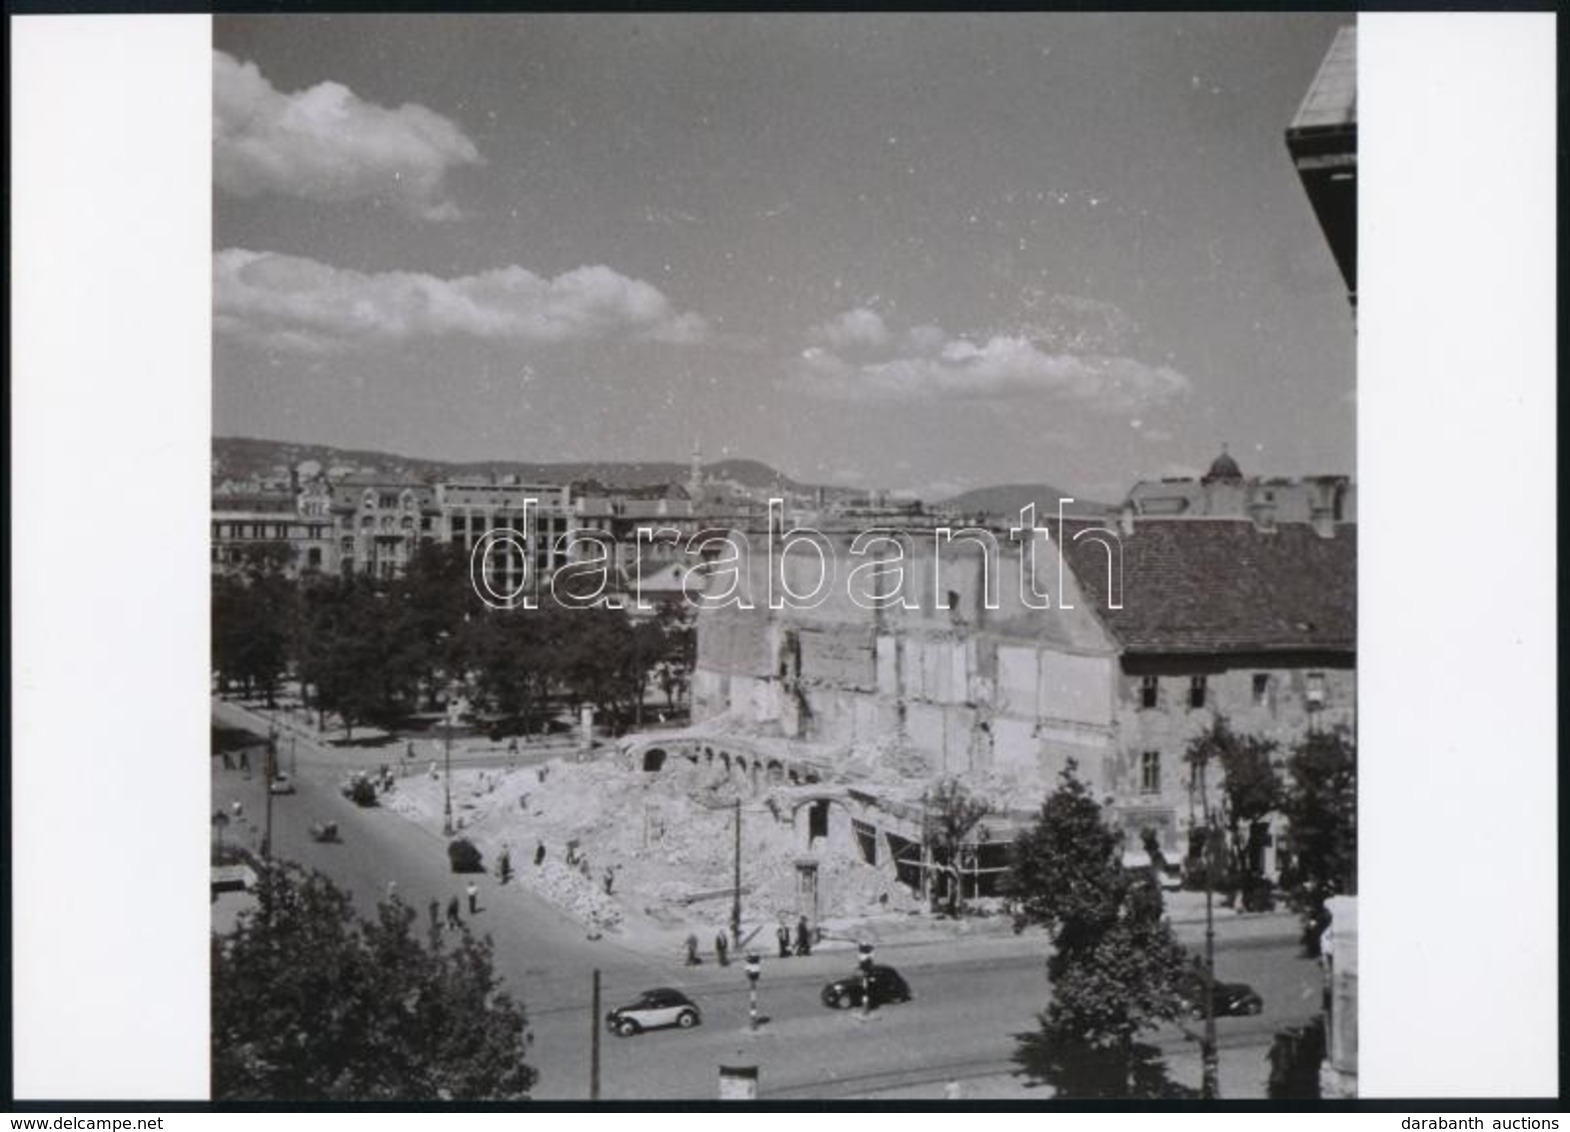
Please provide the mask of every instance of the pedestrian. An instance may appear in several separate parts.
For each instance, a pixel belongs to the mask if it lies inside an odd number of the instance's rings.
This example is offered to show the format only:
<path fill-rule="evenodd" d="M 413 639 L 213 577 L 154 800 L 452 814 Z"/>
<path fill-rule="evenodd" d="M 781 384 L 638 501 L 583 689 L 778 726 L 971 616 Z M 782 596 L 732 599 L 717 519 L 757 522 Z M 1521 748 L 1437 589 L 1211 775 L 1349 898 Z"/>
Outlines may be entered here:
<path fill-rule="evenodd" d="M 433 898 L 430 902 L 428 909 L 432 933 L 434 933 L 439 930 L 441 926 L 439 901 Z"/>
<path fill-rule="evenodd" d="M 500 879 L 503 884 L 507 883 L 510 878 L 512 869 L 510 858 L 510 852 L 505 846 L 500 855 L 498 865 L 498 870 Z"/>
<path fill-rule="evenodd" d="M 695 934 L 689 933 L 685 941 L 686 956 L 684 961 L 686 966 L 694 966 L 702 964 L 698 953 L 698 940 Z"/>
<path fill-rule="evenodd" d="M 240 753 L 240 767 L 246 774 L 250 774 L 249 748 L 243 748 Z"/>
<path fill-rule="evenodd" d="M 716 956 L 716 960 L 719 966 L 723 967 L 728 966 L 728 943 L 723 929 L 715 936 L 714 947 Z"/>
<path fill-rule="evenodd" d="M 242 804 L 238 799 L 231 802 L 231 811 L 234 817 L 237 818 L 241 817 L 243 812 L 243 808 Z"/>
<path fill-rule="evenodd" d="M 614 871 L 612 867 L 607 867 L 604 872 L 603 877 L 603 884 L 605 895 L 611 895 L 613 890 L 614 880 Z"/>
<path fill-rule="evenodd" d="M 476 914 L 478 910 L 478 889 L 476 884 L 472 880 L 467 885 L 466 891 L 469 911 L 471 915 Z"/>
<path fill-rule="evenodd" d="M 438 778 L 437 762 L 433 759 L 429 765 L 429 777 L 434 780 Z"/>
<path fill-rule="evenodd" d="M 798 919 L 796 934 L 796 956 L 809 956 L 811 952 L 811 937 L 807 921 L 804 915 Z"/>
<path fill-rule="evenodd" d="M 537 843 L 537 848 L 534 857 L 534 863 L 536 867 L 543 865 L 547 854 L 543 841 Z"/>
<path fill-rule="evenodd" d="M 453 896 L 448 903 L 446 911 L 446 920 L 448 928 L 455 929 L 461 927 L 460 905 L 457 897 Z"/>
<path fill-rule="evenodd" d="M 788 926 L 783 922 L 779 925 L 776 933 L 780 958 L 786 958 L 791 956 L 791 932 Z"/>
<path fill-rule="evenodd" d="M 510 740 L 508 747 L 509 754 L 513 755 L 517 755 L 519 751 L 519 746 L 517 737 L 513 736 Z"/>
<path fill-rule="evenodd" d="M 414 756 L 414 745 L 411 739 L 406 744 L 404 755 L 405 760 L 412 760 Z"/>
<path fill-rule="evenodd" d="M 230 752 L 227 750 L 221 753 L 223 764 L 225 770 L 234 770 L 234 762 Z"/>
<path fill-rule="evenodd" d="M 386 898 L 389 903 L 397 899 L 397 884 L 396 880 L 389 880 L 387 883 L 386 894 Z"/>

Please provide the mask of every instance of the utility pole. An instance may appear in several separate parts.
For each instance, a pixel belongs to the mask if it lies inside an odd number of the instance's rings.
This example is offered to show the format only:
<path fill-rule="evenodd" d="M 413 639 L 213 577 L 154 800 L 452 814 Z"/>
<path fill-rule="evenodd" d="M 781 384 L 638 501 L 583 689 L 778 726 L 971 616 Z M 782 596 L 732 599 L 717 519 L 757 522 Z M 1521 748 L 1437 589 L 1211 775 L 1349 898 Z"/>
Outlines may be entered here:
<path fill-rule="evenodd" d="M 600 1028 L 602 1024 L 600 1016 L 601 998 L 601 969 L 595 968 L 592 973 L 590 1086 L 589 1099 L 594 1102 L 600 1100 Z"/>
<path fill-rule="evenodd" d="M 733 900 L 731 914 L 731 931 L 733 947 L 739 951 L 741 940 L 741 801 L 739 795 L 735 802 L 733 823 L 734 827 L 734 843 Z"/>

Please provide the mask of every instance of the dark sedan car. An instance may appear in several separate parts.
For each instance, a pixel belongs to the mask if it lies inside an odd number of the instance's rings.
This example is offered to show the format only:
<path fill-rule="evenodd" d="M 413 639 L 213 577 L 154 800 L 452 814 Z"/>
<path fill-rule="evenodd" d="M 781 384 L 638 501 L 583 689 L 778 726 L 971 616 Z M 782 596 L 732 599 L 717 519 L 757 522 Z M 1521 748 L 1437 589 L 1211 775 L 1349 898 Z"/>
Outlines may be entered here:
<path fill-rule="evenodd" d="M 1227 982 L 1215 980 L 1213 992 L 1214 1014 L 1219 1017 L 1255 1015 L 1262 1013 L 1263 1003 L 1261 996 L 1249 984 Z M 1190 979 L 1185 995 L 1194 1017 L 1203 1017 L 1205 1013 L 1205 977 L 1197 971 Z"/>
<path fill-rule="evenodd" d="M 675 1026 L 686 1029 L 695 1026 L 701 1021 L 701 1014 L 696 1004 L 681 992 L 672 988 L 657 988 L 644 992 L 634 1003 L 611 1010 L 606 1017 L 606 1027 L 621 1036 L 629 1037 L 648 1029 Z"/>
<path fill-rule="evenodd" d="M 913 995 L 906 981 L 890 966 L 873 966 L 869 978 L 873 1006 L 889 1003 L 897 1003 L 909 1001 Z M 859 971 L 834 981 L 824 987 L 821 996 L 825 1005 L 837 1009 L 863 1005 L 864 976 Z"/>

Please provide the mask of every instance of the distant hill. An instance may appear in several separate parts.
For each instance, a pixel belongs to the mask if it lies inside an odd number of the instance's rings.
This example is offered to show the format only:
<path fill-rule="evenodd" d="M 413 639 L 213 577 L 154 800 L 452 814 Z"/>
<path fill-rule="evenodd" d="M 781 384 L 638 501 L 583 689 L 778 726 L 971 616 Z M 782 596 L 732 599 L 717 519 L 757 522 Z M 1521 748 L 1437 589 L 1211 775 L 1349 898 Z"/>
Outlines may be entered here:
<path fill-rule="evenodd" d="M 1024 507 L 1034 501 L 1038 520 L 1057 517 L 1059 499 L 1074 500 L 1065 506 L 1065 515 L 1100 515 L 1109 513 L 1113 508 L 1101 502 L 1088 500 L 1049 484 L 1037 484 L 1006 484 L 973 489 L 942 502 L 942 506 L 968 513 L 1010 518 L 1016 518 Z"/>
<path fill-rule="evenodd" d="M 279 467 L 294 467 L 304 461 L 315 461 L 325 470 L 339 465 L 365 469 L 390 477 L 422 480 L 481 475 L 517 475 L 521 480 L 554 483 L 594 481 L 611 488 L 635 488 L 686 482 L 690 466 L 676 461 L 539 462 L 498 460 L 463 462 L 423 459 L 376 451 L 242 437 L 215 437 L 212 444 L 212 477 L 215 482 L 266 476 Z M 758 460 L 728 459 L 703 465 L 708 480 L 732 481 L 750 489 L 765 489 L 778 485 L 793 491 L 812 491 L 812 485 L 800 484 Z"/>
<path fill-rule="evenodd" d="M 635 461 L 539 462 L 499 460 L 460 462 L 408 457 L 379 451 L 243 437 L 214 437 L 212 444 L 212 482 L 263 478 L 306 461 L 314 461 L 325 470 L 342 466 L 371 471 L 395 479 L 434 480 L 458 477 L 515 475 L 525 482 L 560 484 L 593 482 L 608 488 L 632 489 L 686 482 L 690 466 L 676 461 Z M 1040 518 L 1056 517 L 1058 499 L 1073 496 L 1049 484 L 1011 484 L 973 489 L 943 503 L 967 513 L 1015 518 L 1026 503 L 1035 500 Z M 756 493 L 779 487 L 788 492 L 813 493 L 818 487 L 793 480 L 763 462 L 747 459 L 725 459 L 703 465 L 709 483 L 729 481 Z M 1104 504 L 1076 498 L 1069 514 L 1100 514 L 1111 510 Z M 834 485 L 823 489 L 829 499 L 853 497 L 864 493 Z"/>

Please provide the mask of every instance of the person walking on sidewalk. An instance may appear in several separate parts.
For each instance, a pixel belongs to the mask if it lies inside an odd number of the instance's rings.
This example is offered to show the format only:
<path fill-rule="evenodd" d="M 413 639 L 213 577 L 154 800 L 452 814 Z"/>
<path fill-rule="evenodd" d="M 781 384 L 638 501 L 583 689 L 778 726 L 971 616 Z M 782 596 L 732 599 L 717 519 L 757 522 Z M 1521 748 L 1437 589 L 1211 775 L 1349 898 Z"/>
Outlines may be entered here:
<path fill-rule="evenodd" d="M 728 966 L 728 945 L 724 931 L 722 930 L 715 936 L 714 947 L 716 956 L 716 960 L 719 966 L 723 967 Z"/>
<path fill-rule="evenodd" d="M 796 956 L 809 956 L 811 952 L 811 937 L 807 920 L 803 914 L 798 920 L 796 932 Z"/>
<path fill-rule="evenodd" d="M 458 929 L 462 924 L 458 897 L 453 896 L 448 903 L 446 911 L 446 921 L 448 929 Z"/>
<path fill-rule="evenodd" d="M 780 959 L 791 957 L 791 932 L 788 926 L 783 922 L 779 924 L 776 934 Z"/>
<path fill-rule="evenodd" d="M 474 881 L 470 881 L 467 886 L 466 890 L 469 913 L 472 915 L 478 913 L 478 888 Z"/>

